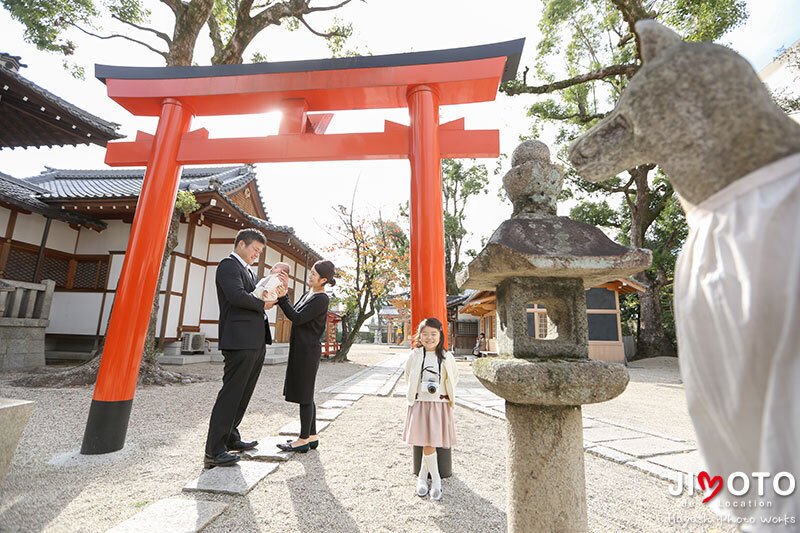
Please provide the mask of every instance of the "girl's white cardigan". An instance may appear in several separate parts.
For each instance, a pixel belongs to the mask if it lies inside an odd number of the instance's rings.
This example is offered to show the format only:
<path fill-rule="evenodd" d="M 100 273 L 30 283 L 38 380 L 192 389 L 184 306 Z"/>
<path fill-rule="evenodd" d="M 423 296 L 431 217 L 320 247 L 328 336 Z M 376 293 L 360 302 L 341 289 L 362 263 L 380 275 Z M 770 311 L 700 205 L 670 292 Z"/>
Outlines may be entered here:
<path fill-rule="evenodd" d="M 419 386 L 422 362 L 424 355 L 423 348 L 419 347 L 412 350 L 406 362 L 405 373 L 408 388 L 407 393 L 407 400 L 409 407 L 414 405 Z M 445 392 L 449 397 L 449 403 L 453 407 L 455 398 L 455 390 L 458 379 L 458 371 L 455 359 L 451 352 L 446 351 L 442 364 L 442 368 L 444 372 L 444 388 Z"/>

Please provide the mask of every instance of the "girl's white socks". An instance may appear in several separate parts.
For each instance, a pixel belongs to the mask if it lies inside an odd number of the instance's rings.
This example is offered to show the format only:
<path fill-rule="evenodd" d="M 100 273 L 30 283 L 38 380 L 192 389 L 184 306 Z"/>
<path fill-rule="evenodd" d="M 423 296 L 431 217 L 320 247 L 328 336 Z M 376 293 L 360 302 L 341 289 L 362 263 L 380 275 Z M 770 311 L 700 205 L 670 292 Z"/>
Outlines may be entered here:
<path fill-rule="evenodd" d="M 423 460 L 427 465 L 428 470 L 431 476 L 431 482 L 430 495 L 432 500 L 440 500 L 442 497 L 442 489 L 441 478 L 438 469 L 438 461 L 437 454 L 434 450 L 434 453 L 430 455 L 423 455 Z"/>
<path fill-rule="evenodd" d="M 427 462 L 424 455 L 423 455 L 417 481 L 416 492 L 418 496 L 423 497 L 428 494 L 428 485 L 427 480 L 429 472 Z"/>

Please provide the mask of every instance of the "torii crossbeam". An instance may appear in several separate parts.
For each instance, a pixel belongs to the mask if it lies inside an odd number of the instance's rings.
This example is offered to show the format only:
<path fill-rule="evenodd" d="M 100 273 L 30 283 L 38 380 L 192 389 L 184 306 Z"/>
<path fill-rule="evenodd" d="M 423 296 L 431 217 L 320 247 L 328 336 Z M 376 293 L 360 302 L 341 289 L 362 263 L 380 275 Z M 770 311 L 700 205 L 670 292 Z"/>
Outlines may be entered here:
<path fill-rule="evenodd" d="M 182 166 L 203 164 L 386 159 L 409 158 L 411 169 L 410 231 L 412 324 L 433 315 L 447 325 L 441 169 L 441 158 L 498 157 L 500 133 L 496 130 L 465 130 L 463 119 L 439 125 L 439 105 L 494 101 L 500 82 L 514 79 L 525 39 L 501 43 L 438 51 L 306 61 L 198 67 L 171 67 L 153 68 L 96 66 L 96 76 L 107 84 L 108 96 L 137 116 L 160 116 L 155 136 L 139 132 L 134 141 L 108 143 L 106 161 L 110 166 L 147 166 L 131 230 L 81 451 L 85 454 L 109 453 L 123 448 L 153 299 Z M 283 111 L 278 135 L 264 137 L 211 139 L 205 129 L 189 131 L 192 116 L 264 113 L 275 110 Z M 335 110 L 409 108 L 410 126 L 386 121 L 383 133 L 324 134 Z"/>

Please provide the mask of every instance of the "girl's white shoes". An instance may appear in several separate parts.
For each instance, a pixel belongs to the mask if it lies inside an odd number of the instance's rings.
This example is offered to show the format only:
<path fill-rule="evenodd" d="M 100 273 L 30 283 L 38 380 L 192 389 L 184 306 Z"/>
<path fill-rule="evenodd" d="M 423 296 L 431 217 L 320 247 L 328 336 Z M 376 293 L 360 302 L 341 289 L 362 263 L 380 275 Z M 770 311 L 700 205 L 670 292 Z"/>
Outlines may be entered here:
<path fill-rule="evenodd" d="M 425 497 L 429 492 L 428 488 L 427 479 L 422 477 L 418 477 L 416 489 L 416 494 L 420 497 Z"/>
<path fill-rule="evenodd" d="M 441 479 L 437 480 L 432 480 L 430 491 L 430 498 L 434 501 L 438 501 L 442 499 L 443 492 L 441 483 Z"/>

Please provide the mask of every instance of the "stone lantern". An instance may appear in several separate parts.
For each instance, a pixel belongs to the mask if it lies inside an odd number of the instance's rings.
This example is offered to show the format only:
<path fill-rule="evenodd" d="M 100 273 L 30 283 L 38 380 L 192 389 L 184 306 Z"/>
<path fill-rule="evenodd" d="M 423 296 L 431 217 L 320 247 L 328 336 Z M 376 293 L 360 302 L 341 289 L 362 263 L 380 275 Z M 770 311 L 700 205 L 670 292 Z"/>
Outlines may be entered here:
<path fill-rule="evenodd" d="M 500 225 L 478 256 L 468 266 L 461 285 L 465 288 L 497 291 L 498 357 L 475 360 L 472 370 L 485 387 L 506 400 L 507 435 L 509 441 L 507 503 L 508 530 L 513 533 L 528 531 L 578 532 L 587 530 L 581 405 L 610 400 L 623 392 L 629 380 L 624 365 L 589 360 L 585 290 L 600 283 L 641 272 L 651 264 L 651 254 L 648 250 L 626 248 L 610 240 L 599 228 L 556 215 L 556 198 L 563 184 L 563 171 L 551 162 L 548 146 L 538 141 L 526 141 L 513 152 L 511 170 L 504 176 L 504 187 L 513 204 L 513 216 Z M 549 327 L 545 339 L 529 335 L 528 306 L 546 310 Z"/>

